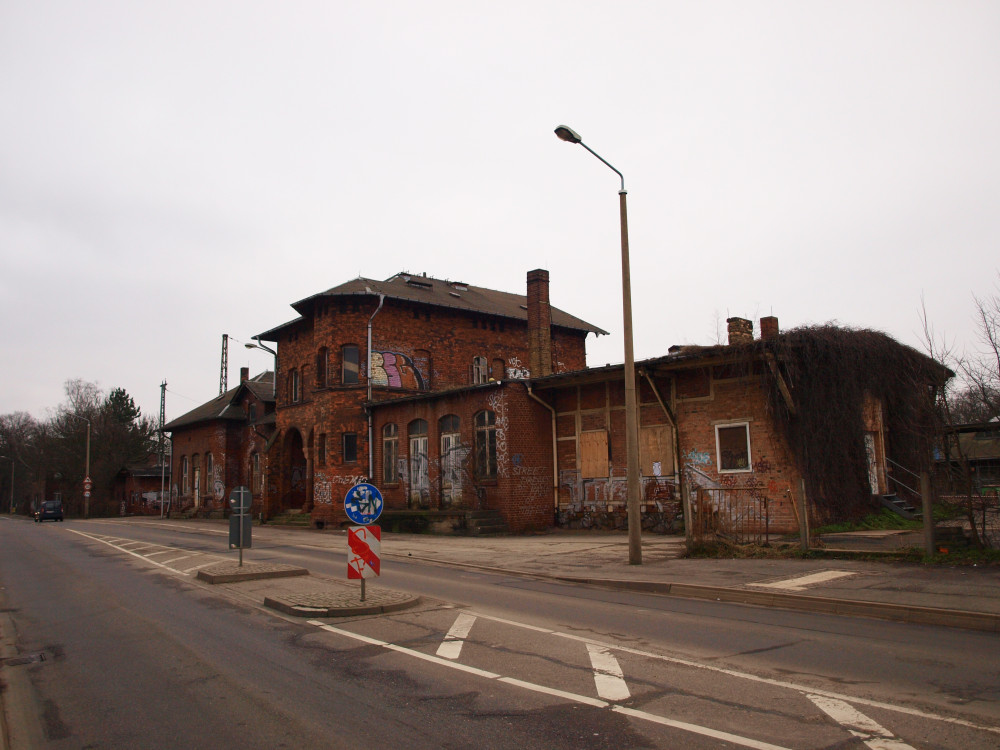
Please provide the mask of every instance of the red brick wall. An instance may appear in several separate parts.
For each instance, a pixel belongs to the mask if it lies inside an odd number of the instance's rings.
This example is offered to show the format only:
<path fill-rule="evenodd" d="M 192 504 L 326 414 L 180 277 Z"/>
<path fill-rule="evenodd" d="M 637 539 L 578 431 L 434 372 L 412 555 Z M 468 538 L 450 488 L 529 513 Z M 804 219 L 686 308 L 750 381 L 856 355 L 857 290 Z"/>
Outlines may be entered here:
<path fill-rule="evenodd" d="M 431 509 L 441 509 L 441 433 L 438 419 L 452 413 L 458 417 L 461 445 L 468 450 L 461 474 L 462 495 L 452 508 L 500 510 L 512 532 L 549 528 L 553 523 L 554 511 L 550 413 L 528 397 L 525 385 L 516 381 L 498 385 L 487 385 L 449 395 L 395 404 L 381 404 L 375 409 L 376 467 L 374 482 L 382 492 L 388 509 L 405 509 L 413 506 L 408 497 L 410 487 L 408 426 L 412 420 L 423 419 L 427 421 L 429 493 L 422 505 Z M 491 410 L 496 416 L 497 458 L 497 476 L 494 480 L 475 477 L 475 439 L 474 418 L 481 410 Z M 396 424 L 398 429 L 398 455 L 406 468 L 399 483 L 388 485 L 384 484 L 381 468 L 383 464 L 382 429 L 388 423 Z"/>
<path fill-rule="evenodd" d="M 746 488 L 756 496 L 768 498 L 771 532 L 794 532 L 798 525 L 791 503 L 798 494 L 799 474 L 787 446 L 770 421 L 765 396 L 758 378 L 714 378 L 709 368 L 656 379 L 657 391 L 677 415 L 680 467 L 692 467 L 707 476 L 704 485 Z M 561 509 L 619 510 L 625 504 L 626 451 L 623 383 L 620 379 L 544 391 L 544 398 L 557 407 L 559 499 Z M 748 421 L 749 427 L 752 471 L 733 473 L 718 471 L 715 424 Z M 579 432 L 607 429 L 611 480 L 584 480 L 579 474 Z M 639 389 L 640 426 L 670 424 L 650 385 L 642 378 Z M 643 499 L 648 502 L 652 491 L 659 491 L 651 477 L 643 477 Z"/>
<path fill-rule="evenodd" d="M 307 497 L 305 506 L 315 522 L 337 525 L 345 521 L 341 500 L 349 487 L 368 476 L 368 422 L 363 406 L 368 394 L 367 324 L 377 307 L 377 299 L 367 297 L 356 302 L 319 301 L 305 320 L 284 332 L 278 344 L 279 364 L 277 426 L 283 436 L 293 429 L 301 433 L 307 458 Z M 372 352 L 389 352 L 395 357 L 402 387 L 372 385 L 372 396 L 376 402 L 471 385 L 473 357 L 482 356 L 492 368 L 494 362 L 503 362 L 508 371 L 528 369 L 527 323 L 387 300 L 373 320 Z M 585 368 L 585 334 L 556 328 L 552 330 L 553 366 L 556 371 Z M 341 385 L 341 346 L 352 343 L 359 348 L 359 385 Z M 317 354 L 323 345 L 329 350 L 329 375 L 326 387 L 316 385 Z M 345 432 L 357 434 L 357 461 L 345 461 L 340 445 Z M 301 401 L 289 403 L 288 378 L 292 367 L 300 373 Z M 551 525 L 552 507 L 543 524 L 535 511 L 516 511 L 520 524 Z M 491 507 L 500 507 L 499 490 L 483 487 Z M 327 449 L 324 463 L 317 454 L 320 437 L 325 434 Z M 287 477 L 281 476 L 277 495 L 287 496 Z M 435 411 L 427 421 L 436 427 L 438 416 L 447 412 Z M 382 356 L 386 379 L 392 376 L 387 358 Z M 405 439 L 405 423 L 400 443 L 401 453 Z M 471 431 L 471 415 L 463 421 Z M 380 425 L 375 425 L 375 436 L 380 436 Z M 551 439 L 546 437 L 548 450 L 551 455 Z M 374 367 L 373 374 L 383 377 Z"/>

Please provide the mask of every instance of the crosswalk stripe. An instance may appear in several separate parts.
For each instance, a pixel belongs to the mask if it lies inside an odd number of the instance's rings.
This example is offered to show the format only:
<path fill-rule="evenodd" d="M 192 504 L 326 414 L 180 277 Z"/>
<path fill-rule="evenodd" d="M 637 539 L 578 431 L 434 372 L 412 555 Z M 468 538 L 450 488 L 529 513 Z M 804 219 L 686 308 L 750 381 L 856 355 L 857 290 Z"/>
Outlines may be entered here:
<path fill-rule="evenodd" d="M 466 613 L 460 613 L 454 623 L 437 650 L 437 655 L 444 658 L 453 659 L 459 658 L 464 641 L 467 637 L 470 630 L 477 618 Z"/>
<path fill-rule="evenodd" d="M 630 692 L 624 680 L 624 675 L 617 660 L 608 648 L 588 643 L 586 645 L 594 673 L 595 684 L 600 697 L 610 701 L 622 701 L 627 700 L 631 697 Z"/>
<path fill-rule="evenodd" d="M 911 746 L 895 738 L 889 731 L 867 716 L 858 711 L 846 702 L 819 695 L 808 694 L 808 698 L 818 707 L 840 724 L 847 728 L 850 733 L 861 740 L 872 750 L 915 750 Z"/>

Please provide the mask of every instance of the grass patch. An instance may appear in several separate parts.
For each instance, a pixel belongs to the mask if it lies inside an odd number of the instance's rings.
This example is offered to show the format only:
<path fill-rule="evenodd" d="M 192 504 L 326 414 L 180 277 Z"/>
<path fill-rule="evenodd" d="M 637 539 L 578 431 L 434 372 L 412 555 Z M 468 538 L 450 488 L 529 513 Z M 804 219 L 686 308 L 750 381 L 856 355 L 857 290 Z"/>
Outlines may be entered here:
<path fill-rule="evenodd" d="M 856 521 L 825 525 L 814 530 L 814 534 L 825 534 L 867 530 L 917 530 L 923 527 L 922 521 L 904 518 L 888 509 L 883 509 L 879 512 L 870 514 Z"/>

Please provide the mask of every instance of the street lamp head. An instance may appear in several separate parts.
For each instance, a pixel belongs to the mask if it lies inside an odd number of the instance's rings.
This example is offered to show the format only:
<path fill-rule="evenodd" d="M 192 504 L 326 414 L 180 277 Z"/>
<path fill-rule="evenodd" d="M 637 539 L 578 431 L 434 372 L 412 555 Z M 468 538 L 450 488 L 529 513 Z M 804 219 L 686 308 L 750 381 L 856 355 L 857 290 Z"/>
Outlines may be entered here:
<path fill-rule="evenodd" d="M 582 137 L 572 129 L 565 125 L 561 125 L 556 128 L 554 132 L 560 139 L 574 144 L 578 144 L 582 142 Z"/>
<path fill-rule="evenodd" d="M 255 343 L 251 343 L 245 343 L 244 346 L 248 349 L 254 349 L 259 347 Z"/>

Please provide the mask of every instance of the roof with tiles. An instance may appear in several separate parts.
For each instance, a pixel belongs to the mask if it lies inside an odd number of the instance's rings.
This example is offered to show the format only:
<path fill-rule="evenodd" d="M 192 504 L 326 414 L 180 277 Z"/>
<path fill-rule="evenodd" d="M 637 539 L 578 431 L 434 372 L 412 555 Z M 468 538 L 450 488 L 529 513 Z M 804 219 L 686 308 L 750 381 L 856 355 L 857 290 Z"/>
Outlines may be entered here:
<path fill-rule="evenodd" d="M 296 302 L 291 305 L 301 316 L 306 316 L 314 303 L 327 298 L 374 297 L 382 295 L 390 299 L 501 317 L 527 322 L 527 295 L 510 293 L 475 286 L 462 282 L 437 279 L 432 277 L 401 272 L 384 281 L 378 281 L 360 277 Z M 607 331 L 551 306 L 551 321 L 553 326 L 606 336 Z M 305 318 L 300 317 L 261 334 L 260 339 L 274 341 L 276 332 Z"/>
<path fill-rule="evenodd" d="M 203 422 L 215 420 L 246 420 L 246 415 L 239 405 L 239 395 L 245 386 L 260 401 L 271 402 L 275 400 L 273 391 L 274 373 L 270 371 L 265 371 L 166 424 L 163 428 L 163 432 L 171 432 L 179 428 L 191 426 Z"/>

